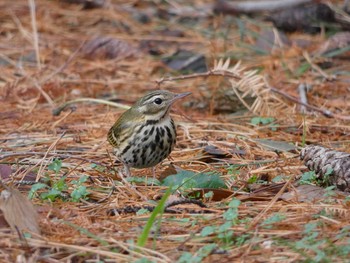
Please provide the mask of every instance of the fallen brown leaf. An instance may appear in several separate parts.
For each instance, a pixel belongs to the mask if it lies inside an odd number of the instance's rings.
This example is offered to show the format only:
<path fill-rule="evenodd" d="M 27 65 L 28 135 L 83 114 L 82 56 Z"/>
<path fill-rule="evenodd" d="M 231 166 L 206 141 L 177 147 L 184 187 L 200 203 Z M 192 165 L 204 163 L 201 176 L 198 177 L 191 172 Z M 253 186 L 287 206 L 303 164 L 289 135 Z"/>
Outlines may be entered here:
<path fill-rule="evenodd" d="M 299 185 L 291 191 L 289 192 L 284 193 L 280 198 L 285 201 L 302 202 L 309 202 L 313 203 L 324 199 L 327 192 L 327 190 L 321 187 L 313 185 Z M 345 194 L 339 191 L 334 191 L 339 195 L 345 196 Z"/>
<path fill-rule="evenodd" d="M 40 234 L 40 229 L 38 223 L 38 216 L 36 211 L 30 200 L 23 196 L 18 190 L 7 187 L 6 189 L 1 192 L 0 197 L 0 209 L 2 210 L 5 219 L 10 226 L 14 232 L 18 231 L 21 233 L 24 231 L 28 231 L 36 234 Z"/>
<path fill-rule="evenodd" d="M 123 59 L 128 57 L 137 55 L 139 52 L 139 50 L 128 43 L 122 40 L 117 39 L 109 37 L 98 36 L 88 41 L 83 47 L 81 53 L 86 57 L 92 59 Z"/>

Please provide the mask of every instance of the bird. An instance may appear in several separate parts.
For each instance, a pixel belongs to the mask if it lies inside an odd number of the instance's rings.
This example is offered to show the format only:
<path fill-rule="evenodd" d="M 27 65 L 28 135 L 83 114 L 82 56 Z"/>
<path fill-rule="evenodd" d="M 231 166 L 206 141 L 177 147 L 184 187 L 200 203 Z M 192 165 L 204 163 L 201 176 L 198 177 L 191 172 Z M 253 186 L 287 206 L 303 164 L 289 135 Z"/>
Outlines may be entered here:
<path fill-rule="evenodd" d="M 156 90 L 148 93 L 142 97 L 129 109 L 121 115 L 110 129 L 107 136 L 108 141 L 114 148 L 114 153 L 119 160 L 123 163 L 126 177 L 131 177 L 130 167 L 140 169 L 154 167 L 168 157 L 176 143 L 176 129 L 175 124 L 169 113 L 172 105 L 177 101 L 191 94 L 191 92 L 179 93 L 175 93 L 165 90 Z M 153 169 L 153 177 L 155 176 Z"/>

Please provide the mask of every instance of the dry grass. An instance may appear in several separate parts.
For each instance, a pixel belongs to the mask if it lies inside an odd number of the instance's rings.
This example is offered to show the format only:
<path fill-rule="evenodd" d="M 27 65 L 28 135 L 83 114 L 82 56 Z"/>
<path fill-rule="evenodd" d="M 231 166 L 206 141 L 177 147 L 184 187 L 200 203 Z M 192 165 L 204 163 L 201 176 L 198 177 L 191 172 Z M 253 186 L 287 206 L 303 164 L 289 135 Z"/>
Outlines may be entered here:
<path fill-rule="evenodd" d="M 254 50 L 253 32 L 259 33 L 263 27 L 248 18 L 240 18 L 246 27 L 245 38 L 241 41 L 236 22 L 230 17 L 212 16 L 196 21 L 192 27 L 178 17 L 159 19 L 155 14 L 148 25 L 136 21 L 128 10 L 135 2 L 108 1 L 104 8 L 83 10 L 81 5 L 70 4 L 65 1 L 15 1 L 3 0 L 0 4 L 1 15 L 0 70 L 0 164 L 11 165 L 13 170 L 12 179 L 20 180 L 31 174 L 37 181 L 47 176 L 55 180 L 67 175 L 68 194 L 73 190 L 72 181 L 86 174 L 90 179 L 85 184 L 90 194 L 88 199 L 80 202 L 63 201 L 58 198 L 54 202 L 44 201 L 36 195 L 32 201 L 38 207 L 42 237 L 32 237 L 22 241 L 6 227 L 1 228 L 0 261 L 83 262 L 129 262 L 142 259 L 158 262 L 174 262 L 187 251 L 198 256 L 206 254 L 200 248 L 213 243 L 218 245 L 210 254 L 202 259 L 206 262 L 223 261 L 260 262 L 295 262 L 309 259 L 314 260 L 319 250 L 326 251 L 325 259 L 340 263 L 343 259 L 334 248 L 346 245 L 349 239 L 339 238 L 340 230 L 349 224 L 349 202 L 344 201 L 344 197 L 325 198 L 315 203 L 287 202 L 279 199 L 284 189 L 291 190 L 291 185 L 306 169 L 296 157 L 297 152 L 279 152 L 263 147 L 258 139 L 290 142 L 300 148 L 304 129 L 307 144 L 318 143 L 350 153 L 349 132 L 350 98 L 348 85 L 349 61 L 333 59 L 331 68 L 325 69 L 327 75 L 339 74 L 334 81 L 327 81 L 323 73 L 313 67 L 298 77 L 294 74 L 326 38 L 321 34 L 312 36 L 296 34 L 290 36 L 312 42 L 306 49 L 294 45 L 267 55 L 259 55 Z M 158 173 L 162 175 L 170 162 L 185 169 L 197 172 L 212 171 L 220 172 L 225 181 L 241 202 L 238 208 L 238 217 L 228 231 L 234 231 L 231 240 L 220 239 L 216 234 L 205 236 L 200 234 L 204 226 L 220 226 L 225 223 L 224 214 L 232 198 L 204 202 L 212 213 L 193 213 L 201 209 L 192 205 L 184 205 L 178 214 L 164 214 L 159 228 L 151 232 L 146 247 L 137 247 L 136 242 L 150 214 L 123 213 L 113 216 L 108 215 L 109 209 L 149 205 L 131 189 L 121 184 L 113 166 L 112 150 L 106 139 L 107 131 L 124 109 L 93 103 L 78 103 L 74 112 L 70 107 L 57 116 L 52 116 L 52 110 L 67 101 L 79 98 L 92 98 L 113 99 L 124 105 L 129 105 L 147 91 L 157 88 L 156 81 L 178 74 L 165 66 L 159 59 L 138 48 L 141 41 L 153 41 L 164 55 L 171 55 L 178 47 L 204 54 L 211 69 L 219 58 L 230 57 L 233 65 L 239 57 L 246 70 L 260 69 L 261 76 L 266 76 L 269 84 L 283 93 L 279 94 L 267 89 L 262 97 L 268 101 L 269 116 L 275 117 L 276 129 L 264 125 L 254 126 L 250 123 L 253 113 L 232 114 L 221 110 L 226 102 L 219 99 L 232 95 L 232 83 L 221 76 L 194 77 L 181 80 L 164 81 L 159 87 L 180 92 L 192 91 L 191 103 L 176 106 L 173 113 L 178 125 L 178 144 L 171 157 L 158 167 Z M 110 59 L 82 56 L 83 44 L 96 36 L 112 37 L 130 43 L 138 52 L 131 57 Z M 298 99 L 298 83 L 310 83 L 314 88 L 308 95 L 309 103 L 322 110 L 327 109 L 336 115 L 329 119 L 316 111 L 303 115 L 299 113 L 299 106 L 282 94 L 288 94 Z M 247 182 L 253 175 L 268 181 L 279 175 L 286 175 L 286 183 L 274 190 L 249 195 Z M 150 200 L 155 200 L 164 193 L 164 187 L 146 186 L 141 184 L 136 190 Z M 176 4 L 146 2 L 136 4 L 134 16 L 140 11 L 175 8 Z M 325 241 L 314 247 L 295 248 L 297 242 L 317 231 L 314 242 Z M 160 27 L 183 31 L 184 37 L 155 35 L 154 31 Z M 206 145 L 215 146 L 227 154 L 225 158 L 214 158 L 203 150 Z M 47 167 L 56 157 L 64 164 L 57 175 Z M 278 212 L 283 218 L 266 227 L 263 222 Z M 152 170 L 133 170 L 135 176 L 151 176 Z M 304 232 L 304 225 L 317 222 L 316 229 Z M 236 179 L 228 172 L 230 165 L 237 165 Z M 198 0 L 193 4 L 201 6 L 212 1 Z M 22 186 L 21 191 L 26 195 L 30 187 Z M 92 169 L 92 164 L 98 165 L 101 169 Z"/>

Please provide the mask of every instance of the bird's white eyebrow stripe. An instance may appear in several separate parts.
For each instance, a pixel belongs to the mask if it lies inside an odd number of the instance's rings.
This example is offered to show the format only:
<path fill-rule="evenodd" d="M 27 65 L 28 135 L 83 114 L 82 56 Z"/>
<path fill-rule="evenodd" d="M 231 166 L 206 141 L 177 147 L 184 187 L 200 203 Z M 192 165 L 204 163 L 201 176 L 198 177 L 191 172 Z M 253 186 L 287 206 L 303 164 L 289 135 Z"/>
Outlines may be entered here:
<path fill-rule="evenodd" d="M 152 94 L 150 97 L 145 100 L 144 99 L 144 103 L 147 103 L 155 101 L 154 100 L 154 99 L 163 97 L 160 95 L 162 94 Z"/>

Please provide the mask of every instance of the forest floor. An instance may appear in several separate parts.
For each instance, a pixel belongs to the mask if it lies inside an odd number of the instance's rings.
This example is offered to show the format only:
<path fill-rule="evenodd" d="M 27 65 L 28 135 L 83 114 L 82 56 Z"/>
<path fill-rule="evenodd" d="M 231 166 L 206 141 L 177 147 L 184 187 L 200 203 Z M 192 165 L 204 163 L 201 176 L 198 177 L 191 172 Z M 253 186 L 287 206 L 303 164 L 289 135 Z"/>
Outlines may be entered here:
<path fill-rule="evenodd" d="M 189 5 L 186 1 L 89 1 L 104 4 L 91 7 L 83 1 L 3 0 L 0 4 L 1 19 L 0 36 L 0 176 L 3 185 L 0 200 L 0 262 L 231 262 L 346 262 L 350 254 L 350 200 L 346 192 L 340 191 L 311 172 L 300 158 L 300 151 L 307 145 L 321 145 L 327 148 L 350 153 L 350 71 L 349 50 L 350 36 L 336 22 L 322 26 L 319 31 L 312 34 L 305 32 L 284 33 L 267 20 L 268 12 L 249 14 L 221 14 L 213 12 L 212 1 L 196 0 Z M 177 144 L 170 157 L 157 166 L 154 179 L 151 169 L 132 169 L 128 185 L 120 179 L 121 164 L 115 160 L 112 147 L 107 141 L 108 130 L 124 111 L 147 92 L 156 89 L 165 89 L 178 93 L 191 91 L 192 95 L 173 106 L 171 114 L 177 125 Z M 35 230 L 22 235 L 22 227 Z M 350 22 L 350 17 L 338 10 L 344 19 Z M 36 208 L 38 217 L 33 213 L 31 203 Z M 342 7 L 339 0 L 332 8 Z"/>

